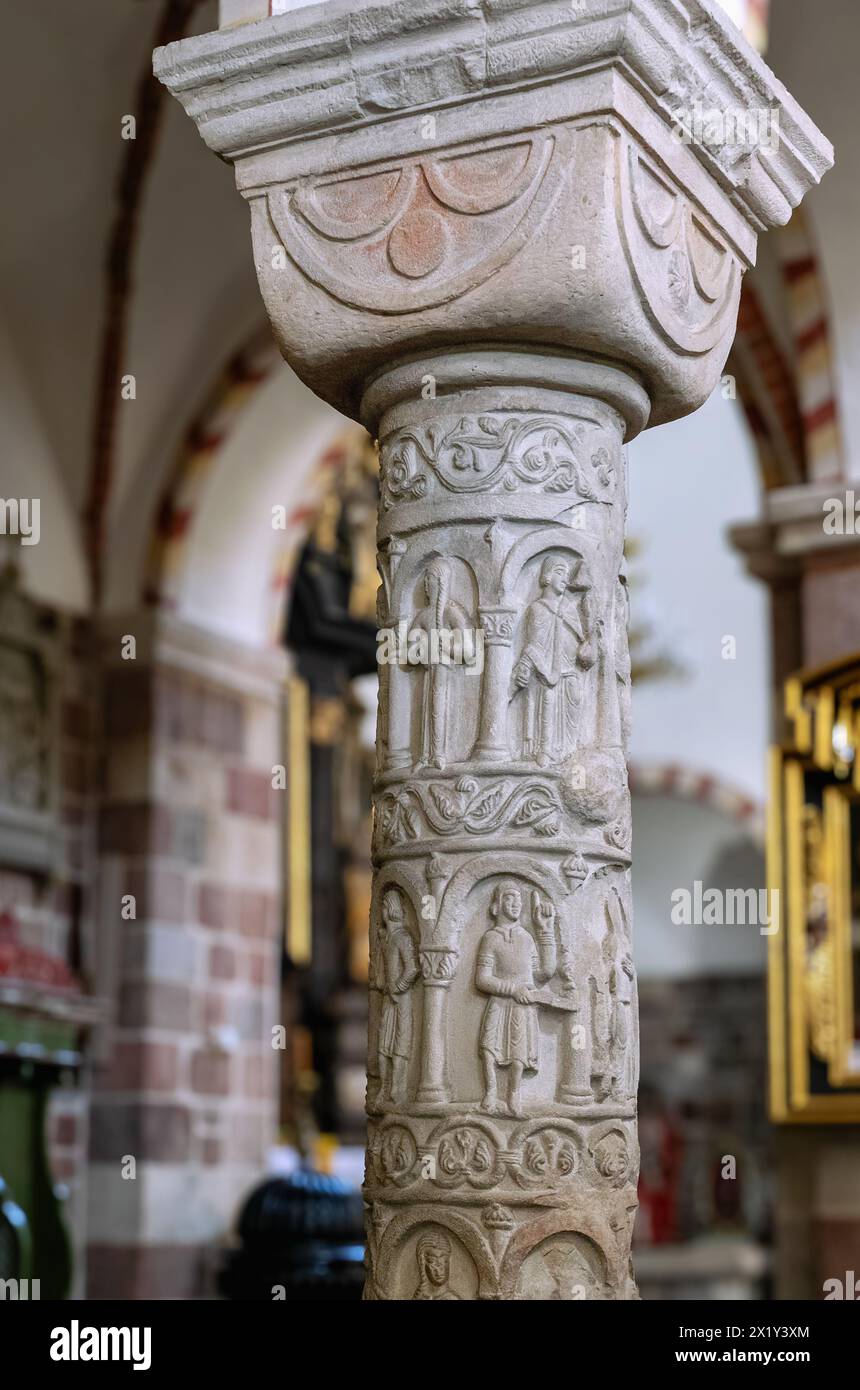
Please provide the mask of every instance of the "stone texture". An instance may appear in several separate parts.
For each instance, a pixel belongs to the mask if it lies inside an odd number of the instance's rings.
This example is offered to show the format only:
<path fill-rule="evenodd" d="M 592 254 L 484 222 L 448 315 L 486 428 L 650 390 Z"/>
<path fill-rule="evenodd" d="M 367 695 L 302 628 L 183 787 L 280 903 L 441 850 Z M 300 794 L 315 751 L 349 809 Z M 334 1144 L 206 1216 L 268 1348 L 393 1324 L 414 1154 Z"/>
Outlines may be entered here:
<path fill-rule="evenodd" d="M 156 54 L 155 71 L 184 104 L 211 148 L 235 163 L 238 187 L 250 204 L 255 262 L 262 294 L 285 357 L 315 392 L 364 423 L 381 445 L 379 626 L 406 641 L 381 671 L 372 912 L 367 1180 L 370 1299 L 632 1299 L 630 1237 L 636 1206 L 637 1004 L 631 942 L 629 797 L 624 760 L 631 711 L 624 542 L 627 442 L 642 429 L 694 410 L 714 388 L 733 337 L 741 283 L 762 229 L 782 222 L 831 161 L 828 144 L 709 0 L 595 0 L 584 9 L 543 0 L 411 0 L 409 5 L 335 1 L 245 29 L 190 39 Z M 678 139 L 678 116 L 700 101 L 723 116 L 735 109 L 779 109 L 780 139 L 773 151 Z M 446 662 L 433 644 L 444 632 L 467 659 Z"/>

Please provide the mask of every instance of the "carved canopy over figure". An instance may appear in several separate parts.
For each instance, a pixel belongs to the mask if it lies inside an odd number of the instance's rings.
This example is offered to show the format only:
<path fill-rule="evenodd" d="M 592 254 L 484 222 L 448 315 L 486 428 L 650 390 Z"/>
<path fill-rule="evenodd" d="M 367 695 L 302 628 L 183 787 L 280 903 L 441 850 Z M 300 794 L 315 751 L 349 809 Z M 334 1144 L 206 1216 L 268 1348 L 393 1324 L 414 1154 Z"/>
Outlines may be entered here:
<path fill-rule="evenodd" d="M 430 654 L 426 662 L 423 683 L 421 748 L 419 765 L 444 769 L 447 758 L 448 709 L 452 669 L 447 662 L 433 659 L 434 646 L 431 642 L 427 648 Z M 450 560 L 437 555 L 429 563 L 423 580 L 428 604 L 415 615 L 410 626 L 410 652 L 414 649 L 413 633 L 423 633 L 440 643 L 440 634 L 462 632 L 471 626 L 471 619 L 462 605 L 450 597 L 452 577 Z"/>
<path fill-rule="evenodd" d="M 532 914 L 540 948 L 529 930 L 521 925 L 522 896 L 516 881 L 504 880 L 494 891 L 489 914 L 495 920 L 480 942 L 476 972 L 476 987 L 490 996 L 482 1020 L 479 1045 L 484 1071 L 485 1091 L 482 1108 L 489 1113 L 520 1114 L 520 1086 L 524 1072 L 536 1073 L 539 1066 L 539 1047 L 536 986 L 549 980 L 556 968 L 555 909 L 535 889 L 532 895 Z M 508 1106 L 500 1104 L 497 1091 L 497 1068 L 509 1069 Z"/>
<path fill-rule="evenodd" d="M 382 1013 L 379 1032 L 380 1103 L 400 1104 L 405 1098 L 406 1073 L 412 1046 L 413 1027 L 411 989 L 420 972 L 415 944 L 406 924 L 403 902 L 397 889 L 389 888 L 383 897 L 375 956 L 376 974 L 374 982 L 382 995 Z"/>
<path fill-rule="evenodd" d="M 527 607 L 523 620 L 523 642 L 519 659 L 514 669 L 514 697 L 524 691 L 522 756 L 544 767 L 561 760 L 576 747 L 579 731 L 578 725 L 582 702 L 582 675 L 593 667 L 597 655 L 592 620 L 590 587 L 581 580 L 582 565 L 557 554 L 545 557 L 539 574 L 540 596 Z M 569 590 L 579 590 L 579 604 L 565 603 Z"/>

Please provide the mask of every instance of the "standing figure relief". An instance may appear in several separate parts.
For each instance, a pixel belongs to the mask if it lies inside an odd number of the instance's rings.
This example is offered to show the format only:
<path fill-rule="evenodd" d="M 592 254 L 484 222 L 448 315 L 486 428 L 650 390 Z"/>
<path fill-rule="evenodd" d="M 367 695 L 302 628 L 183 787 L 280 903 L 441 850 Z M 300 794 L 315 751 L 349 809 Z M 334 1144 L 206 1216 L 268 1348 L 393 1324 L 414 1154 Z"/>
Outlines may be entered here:
<path fill-rule="evenodd" d="M 451 597 L 452 579 L 451 563 L 445 558 L 438 556 L 430 561 L 424 577 L 424 585 L 427 604 L 415 616 L 410 625 L 409 645 L 410 661 L 424 667 L 422 697 L 421 748 L 418 767 L 431 767 L 442 770 L 446 765 L 447 756 L 450 686 L 454 674 L 449 660 L 436 659 L 440 643 L 444 651 L 446 637 L 450 644 L 448 634 L 463 633 L 474 625 L 464 606 Z M 429 640 L 423 643 L 414 641 L 415 635 L 424 633 Z M 420 654 L 416 661 L 414 655 L 417 650 Z"/>
<path fill-rule="evenodd" d="M 592 611 L 593 602 L 590 586 L 582 574 L 582 562 L 572 562 L 560 554 L 545 557 L 539 573 L 540 595 L 526 608 L 522 625 L 523 639 L 520 655 L 514 667 L 512 703 L 523 703 L 521 757 L 544 768 L 560 761 L 574 749 L 579 738 L 583 699 L 583 677 L 597 661 L 597 630 Z M 577 595 L 573 601 L 568 599 L 569 592 Z"/>
<path fill-rule="evenodd" d="M 405 1101 L 408 1062 L 412 1051 L 413 1029 L 412 987 L 420 974 L 417 951 L 413 938 L 407 927 L 403 903 L 398 889 L 390 888 L 383 896 L 375 956 L 376 972 L 375 984 L 381 994 L 382 1004 L 378 1046 L 379 1050 L 380 1103 L 398 1105 Z"/>
<path fill-rule="evenodd" d="M 623 564 L 616 583 L 616 599 L 613 615 L 613 643 L 619 717 L 621 747 L 626 749 L 629 743 L 632 723 L 631 702 L 632 666 L 629 647 L 630 597 L 626 569 Z"/>
<path fill-rule="evenodd" d="M 628 951 L 624 951 L 618 964 L 613 964 L 610 973 L 609 988 L 612 1002 L 611 1015 L 612 1030 L 611 1077 L 611 1094 L 614 1099 L 626 1100 L 636 1093 L 635 1064 L 635 1037 L 633 1021 L 634 984 L 635 976 L 633 960 Z"/>
<path fill-rule="evenodd" d="M 480 941 L 475 981 L 478 989 L 489 997 L 482 1019 L 479 1041 L 485 1091 L 481 1109 L 491 1114 L 521 1115 L 521 1085 L 524 1073 L 537 1073 L 540 1061 L 537 1007 L 541 999 L 537 989 L 555 974 L 557 955 L 554 907 L 535 890 L 532 895 L 532 918 L 538 942 L 522 923 L 523 901 L 517 882 L 509 879 L 496 886 L 489 911 L 493 922 Z M 501 1103 L 498 1092 L 498 1071 L 508 1072 L 507 1103 Z"/>
<path fill-rule="evenodd" d="M 605 909 L 606 929 L 601 945 L 600 964 L 594 970 L 589 980 L 590 991 L 592 1036 L 592 1071 L 597 1099 L 627 1100 L 636 1093 L 635 1064 L 635 973 L 632 957 L 625 943 L 619 957 L 618 935 L 608 904 Z"/>

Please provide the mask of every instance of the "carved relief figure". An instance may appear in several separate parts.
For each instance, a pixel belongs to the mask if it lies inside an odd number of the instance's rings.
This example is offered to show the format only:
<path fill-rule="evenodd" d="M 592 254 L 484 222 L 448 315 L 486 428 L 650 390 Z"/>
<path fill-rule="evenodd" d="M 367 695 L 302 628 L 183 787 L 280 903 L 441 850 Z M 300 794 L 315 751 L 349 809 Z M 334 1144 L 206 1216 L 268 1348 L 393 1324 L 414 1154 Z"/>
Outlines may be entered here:
<path fill-rule="evenodd" d="M 612 1085 L 612 1000 L 610 992 L 610 975 L 615 959 L 615 945 L 612 925 L 609 921 L 601 946 L 600 962 L 595 966 L 589 979 L 589 984 L 592 1042 L 592 1075 L 596 1099 L 601 1100 L 608 1098 Z"/>
<path fill-rule="evenodd" d="M 543 1301 L 563 1301 L 604 1300 L 608 1293 L 602 1268 L 603 1260 L 596 1247 L 588 1238 L 574 1233 L 562 1233 L 542 1243 L 527 1256 L 520 1271 L 517 1293 L 517 1297 Z"/>
<path fill-rule="evenodd" d="M 626 748 L 629 742 L 632 722 L 631 711 L 631 675 L 632 671 L 628 637 L 629 627 L 630 599 L 626 570 L 623 564 L 616 585 L 616 600 L 613 616 L 613 649 L 619 713 L 620 732 L 622 747 Z"/>
<path fill-rule="evenodd" d="M 384 767 L 387 761 L 389 744 L 390 704 L 390 666 L 387 662 L 379 661 L 377 665 L 378 677 L 378 695 L 376 733 L 377 762 L 380 767 Z M 388 601 L 385 592 L 385 587 L 381 584 L 377 592 L 376 601 L 376 614 L 377 630 L 381 631 L 389 625 Z"/>
<path fill-rule="evenodd" d="M 597 719 L 596 734 L 597 742 L 607 748 L 626 748 L 629 742 L 631 727 L 631 663 L 628 638 L 629 622 L 629 595 L 624 561 L 615 582 L 613 598 L 607 623 L 602 617 L 597 621 Z"/>
<path fill-rule="evenodd" d="M 562 555 L 549 555 L 544 559 L 539 575 L 540 595 L 526 610 L 523 621 L 523 646 L 513 674 L 515 700 L 521 691 L 524 702 L 522 757 L 547 766 L 562 759 L 575 745 L 579 712 L 582 702 L 582 674 L 593 667 L 597 653 L 592 621 L 590 588 L 581 579 L 581 563 L 573 564 Z M 571 589 L 580 595 L 578 604 L 565 603 L 566 595 Z"/>
<path fill-rule="evenodd" d="M 450 1289 L 451 1241 L 441 1228 L 433 1228 L 420 1236 L 416 1248 L 419 1282 L 411 1301 L 460 1301 L 460 1295 Z"/>
<path fill-rule="evenodd" d="M 520 1091 L 523 1073 L 536 1073 L 539 1066 L 539 1044 L 536 987 L 551 978 L 556 968 L 555 909 L 535 890 L 532 895 L 532 913 L 538 946 L 531 932 L 521 924 L 523 906 L 521 892 L 515 880 L 505 880 L 496 887 L 489 910 L 494 922 L 480 942 L 476 973 L 476 988 L 490 996 L 483 1017 L 478 1045 L 484 1072 L 485 1093 L 481 1108 L 490 1113 L 521 1114 Z M 507 1106 L 500 1103 L 498 1095 L 498 1069 L 508 1070 Z"/>
<path fill-rule="evenodd" d="M 554 1282 L 554 1288 L 547 1301 L 567 1301 L 582 1300 L 599 1295 L 600 1290 L 592 1270 L 583 1254 L 573 1245 L 560 1245 L 552 1247 L 543 1254 L 544 1264 Z"/>
<path fill-rule="evenodd" d="M 399 891 L 391 887 L 383 897 L 375 956 L 376 970 L 375 983 L 381 994 L 382 1001 L 378 1048 L 379 1055 L 380 1103 L 400 1104 L 405 1100 L 407 1066 L 412 1047 L 413 1026 L 411 989 L 420 972 L 415 943 L 407 927 L 403 903 Z"/>
<path fill-rule="evenodd" d="M 633 1002 L 634 968 L 632 958 L 626 950 L 621 957 L 620 963 L 611 965 L 609 987 L 611 999 L 611 1051 L 612 1055 L 611 1078 L 611 1089 L 614 1097 L 626 1099 L 632 1096 L 635 1090 L 633 1031 Z"/>
<path fill-rule="evenodd" d="M 612 888 L 604 902 L 605 931 L 601 945 L 600 963 L 593 971 L 590 978 L 592 1025 L 592 1075 L 597 1099 L 629 1099 L 635 1092 L 634 967 L 632 957 L 625 944 L 619 959 L 619 941 L 627 941 L 623 923 L 623 911 L 617 892 Z"/>
<path fill-rule="evenodd" d="M 451 564 L 446 558 L 437 556 L 430 561 L 425 574 L 424 583 L 427 605 L 418 612 L 411 623 L 409 649 L 411 654 L 415 645 L 423 645 L 430 654 L 424 664 L 422 712 L 421 752 L 418 766 L 431 766 L 441 770 L 446 764 L 447 731 L 450 684 L 454 673 L 448 663 L 432 660 L 433 644 L 414 644 L 413 633 L 425 633 L 429 637 L 444 632 L 461 632 L 473 626 L 468 614 L 461 604 L 450 597 L 452 581 Z"/>

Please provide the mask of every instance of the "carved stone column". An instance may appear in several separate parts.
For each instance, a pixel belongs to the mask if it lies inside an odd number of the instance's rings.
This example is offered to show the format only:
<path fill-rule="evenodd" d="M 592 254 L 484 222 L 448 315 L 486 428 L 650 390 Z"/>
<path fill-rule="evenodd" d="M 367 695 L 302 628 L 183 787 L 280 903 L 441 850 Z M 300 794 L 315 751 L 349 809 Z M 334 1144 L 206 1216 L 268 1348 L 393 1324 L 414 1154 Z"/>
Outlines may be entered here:
<path fill-rule="evenodd" d="M 367 1183 L 370 1299 L 635 1298 L 629 1257 L 638 1163 L 635 1112 L 638 1043 L 631 933 L 629 800 L 624 754 L 630 716 L 623 549 L 626 490 L 624 444 L 642 429 L 696 409 L 716 383 L 733 337 L 742 274 L 754 260 L 757 233 L 782 221 L 831 162 L 828 145 L 710 0 L 412 0 L 407 4 L 319 5 L 242 30 L 192 39 L 158 53 L 155 67 L 215 151 L 231 160 L 251 211 L 255 259 L 263 297 L 286 358 L 316 392 L 362 422 L 381 442 L 380 624 L 407 634 L 409 651 L 387 670 L 380 715 L 371 965 L 374 1006 Z M 441 660 L 431 641 L 443 629 L 475 660 Z"/>

